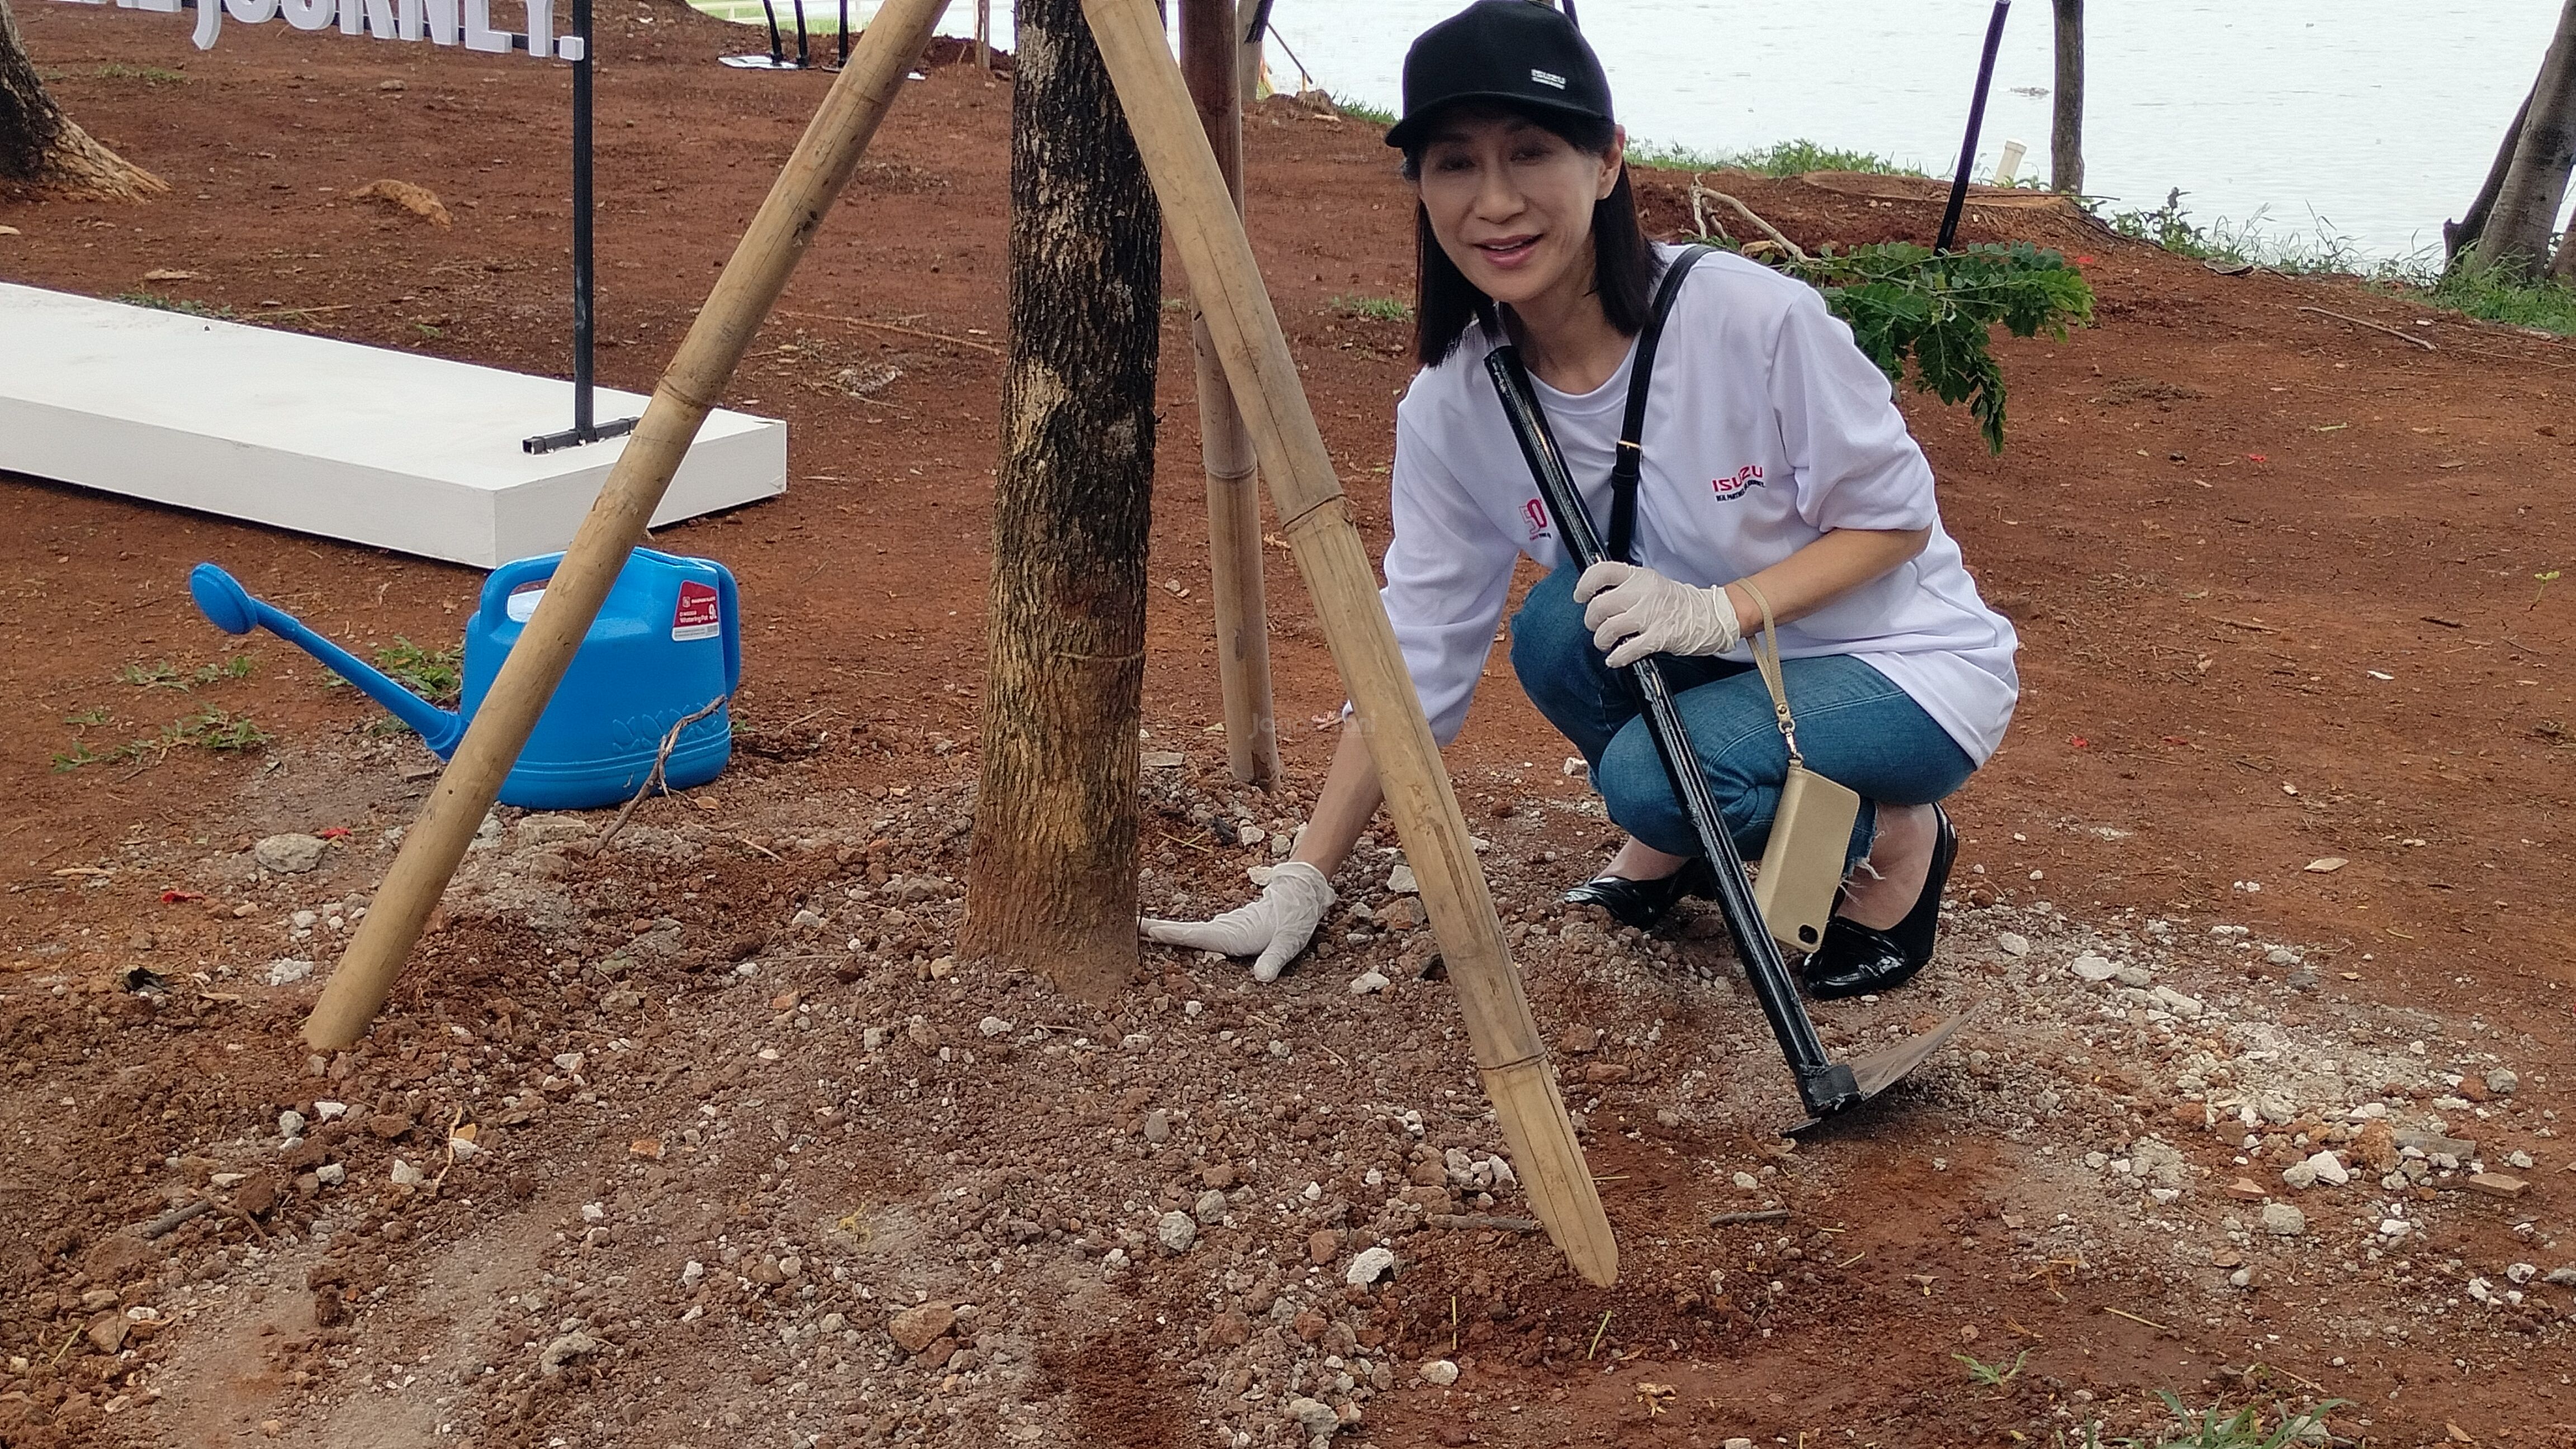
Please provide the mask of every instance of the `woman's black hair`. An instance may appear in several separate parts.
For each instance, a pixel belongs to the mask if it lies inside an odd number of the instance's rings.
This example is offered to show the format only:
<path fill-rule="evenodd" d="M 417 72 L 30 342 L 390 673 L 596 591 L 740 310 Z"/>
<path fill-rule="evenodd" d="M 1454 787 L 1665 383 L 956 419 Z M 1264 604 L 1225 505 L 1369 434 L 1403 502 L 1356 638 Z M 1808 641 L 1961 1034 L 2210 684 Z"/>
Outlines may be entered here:
<path fill-rule="evenodd" d="M 1609 323 L 1623 335 L 1635 336 L 1647 322 L 1660 262 L 1640 223 L 1627 169 L 1624 164 L 1611 192 L 1595 204 L 1591 228 L 1594 247 L 1594 288 Z M 1436 367 L 1457 348 L 1468 326 L 1493 308 L 1492 299 L 1467 279 L 1438 243 L 1424 205 L 1416 202 L 1417 280 L 1415 353 L 1421 366 Z M 1588 155 L 1607 155 L 1617 135 L 1612 122 L 1537 107 L 1523 108 L 1495 102 L 1465 102 L 1489 107 L 1543 128 Z M 1407 180 L 1419 180 L 1422 148 L 1406 150 L 1401 168 Z"/>

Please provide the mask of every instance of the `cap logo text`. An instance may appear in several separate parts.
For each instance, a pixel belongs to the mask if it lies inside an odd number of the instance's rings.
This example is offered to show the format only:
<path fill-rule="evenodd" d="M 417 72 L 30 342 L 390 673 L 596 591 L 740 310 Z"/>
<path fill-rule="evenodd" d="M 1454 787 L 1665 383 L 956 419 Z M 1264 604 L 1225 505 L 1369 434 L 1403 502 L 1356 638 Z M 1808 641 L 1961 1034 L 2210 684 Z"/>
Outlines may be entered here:
<path fill-rule="evenodd" d="M 1531 81 L 1563 91 L 1567 84 L 1566 77 L 1534 68 L 1529 73 Z"/>

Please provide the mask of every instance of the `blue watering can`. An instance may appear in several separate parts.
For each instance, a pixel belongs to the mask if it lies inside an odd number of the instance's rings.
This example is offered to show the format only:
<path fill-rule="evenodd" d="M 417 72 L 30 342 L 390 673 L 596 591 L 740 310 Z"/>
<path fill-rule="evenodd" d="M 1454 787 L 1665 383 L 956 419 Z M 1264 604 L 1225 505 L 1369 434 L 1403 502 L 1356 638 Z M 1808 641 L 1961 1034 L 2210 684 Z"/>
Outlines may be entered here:
<path fill-rule="evenodd" d="M 740 680 L 740 642 L 735 579 L 716 562 L 634 549 L 499 794 L 502 803 L 530 809 L 581 809 L 618 805 L 645 785 L 664 737 L 678 720 L 730 695 Z M 563 556 L 559 553 L 506 563 L 487 577 L 465 639 L 460 712 L 441 710 L 247 590 L 217 565 L 202 562 L 189 575 L 191 597 L 215 626 L 235 636 L 263 626 L 312 654 L 412 728 L 441 759 L 450 756 Z M 683 730 L 663 769 L 669 788 L 688 788 L 714 779 L 729 761 L 730 709 L 722 707 Z"/>

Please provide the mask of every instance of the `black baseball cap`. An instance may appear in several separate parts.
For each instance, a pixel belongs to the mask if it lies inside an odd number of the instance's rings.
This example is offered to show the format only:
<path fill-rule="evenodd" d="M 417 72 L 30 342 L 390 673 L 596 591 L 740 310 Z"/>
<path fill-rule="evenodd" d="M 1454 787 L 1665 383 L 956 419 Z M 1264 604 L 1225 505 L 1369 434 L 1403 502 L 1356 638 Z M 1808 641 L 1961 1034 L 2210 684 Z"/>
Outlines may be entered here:
<path fill-rule="evenodd" d="M 1536 0 L 1479 0 L 1422 33 L 1408 51 L 1402 75 L 1403 118 L 1386 133 L 1387 145 L 1406 149 L 1420 141 L 1425 128 L 1437 111 L 1454 102 L 1476 100 L 1557 111 L 1603 121 L 1612 120 L 1610 89 L 1600 61 L 1568 16 Z"/>

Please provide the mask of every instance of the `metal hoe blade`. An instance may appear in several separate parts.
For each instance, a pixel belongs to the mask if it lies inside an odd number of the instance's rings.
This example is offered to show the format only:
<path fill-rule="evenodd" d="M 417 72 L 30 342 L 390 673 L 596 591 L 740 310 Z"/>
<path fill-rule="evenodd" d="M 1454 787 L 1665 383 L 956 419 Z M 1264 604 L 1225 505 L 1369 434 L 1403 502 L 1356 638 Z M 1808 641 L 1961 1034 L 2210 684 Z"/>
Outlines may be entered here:
<path fill-rule="evenodd" d="M 1959 1028 L 1964 1013 L 1927 1032 L 1849 1062 L 1830 1060 L 1753 898 L 1745 866 L 1721 820 L 1657 660 L 1651 657 L 1625 667 L 1668 773 L 1718 881 L 1720 911 L 1749 980 L 1812 1119 L 1790 1131 L 1802 1131 L 1876 1097 L 1915 1068 Z M 1487 368 L 1524 456 L 1578 566 L 1588 568 L 1606 553 L 1532 394 L 1515 348 L 1505 345 L 1488 354 Z"/>

